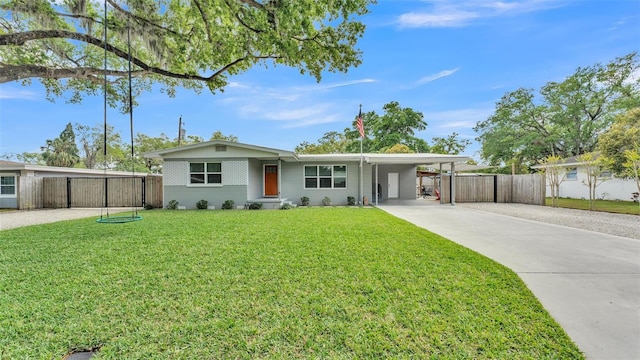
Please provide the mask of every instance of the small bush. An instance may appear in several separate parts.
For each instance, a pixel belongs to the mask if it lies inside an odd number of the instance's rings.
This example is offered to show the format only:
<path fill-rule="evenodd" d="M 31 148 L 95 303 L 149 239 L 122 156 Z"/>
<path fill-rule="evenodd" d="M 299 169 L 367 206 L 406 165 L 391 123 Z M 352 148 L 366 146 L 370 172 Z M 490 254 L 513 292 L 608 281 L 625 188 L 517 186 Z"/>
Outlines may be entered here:
<path fill-rule="evenodd" d="M 197 202 L 196 201 L 196 205 L 197 209 L 207 209 L 208 205 L 208 201 L 203 199 Z"/>
<path fill-rule="evenodd" d="M 301 197 L 301 203 L 300 201 L 301 206 L 308 206 L 309 204 L 310 199 L 306 196 L 302 196 L 304 197 Z"/>
<path fill-rule="evenodd" d="M 222 205 L 221 209 L 222 208 L 224 210 L 228 210 L 233 209 L 234 203 L 234 201 L 232 200 L 226 200 Z"/>
<path fill-rule="evenodd" d="M 349 206 L 353 206 L 356 205 L 355 197 L 351 196 L 348 196 L 347 198 L 347 202 Z"/>
<path fill-rule="evenodd" d="M 173 210 L 177 209 L 178 203 L 179 205 L 178 201 L 174 200 L 170 200 L 168 203 L 166 208 L 172 210 Z"/>
<path fill-rule="evenodd" d="M 288 203 L 284 203 L 280 208 L 282 210 L 288 210 L 293 208 L 293 206 L 292 205 Z"/>
<path fill-rule="evenodd" d="M 144 209 L 146 210 L 150 210 L 154 209 L 154 206 L 151 204 L 145 204 Z"/>
<path fill-rule="evenodd" d="M 329 197 L 325 196 L 322 200 L 322 202 L 321 202 L 323 206 L 327 206 L 331 205 L 331 199 Z"/>
<path fill-rule="evenodd" d="M 250 203 L 248 207 L 249 210 L 259 210 L 263 208 L 263 204 L 261 203 Z"/>

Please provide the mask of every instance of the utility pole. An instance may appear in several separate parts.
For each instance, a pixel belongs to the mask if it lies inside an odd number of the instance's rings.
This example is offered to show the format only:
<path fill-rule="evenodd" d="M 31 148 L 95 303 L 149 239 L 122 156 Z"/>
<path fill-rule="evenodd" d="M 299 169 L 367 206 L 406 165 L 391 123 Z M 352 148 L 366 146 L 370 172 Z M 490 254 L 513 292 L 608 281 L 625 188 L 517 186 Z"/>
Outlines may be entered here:
<path fill-rule="evenodd" d="M 183 135 L 182 122 L 182 118 L 180 115 L 179 121 L 178 138 L 177 145 L 180 146 L 181 144 L 181 140 Z"/>

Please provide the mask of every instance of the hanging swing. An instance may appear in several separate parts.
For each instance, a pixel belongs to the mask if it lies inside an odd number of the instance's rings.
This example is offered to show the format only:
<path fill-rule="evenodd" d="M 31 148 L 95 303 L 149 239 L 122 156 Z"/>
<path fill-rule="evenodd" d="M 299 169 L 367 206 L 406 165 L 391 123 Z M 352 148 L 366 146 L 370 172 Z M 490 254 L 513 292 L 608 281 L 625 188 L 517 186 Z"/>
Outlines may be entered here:
<path fill-rule="evenodd" d="M 132 85 L 131 66 L 132 59 L 131 52 L 130 25 L 130 17 L 127 17 L 127 32 L 128 54 L 128 96 L 129 108 L 130 130 L 131 147 L 132 195 L 132 211 L 131 215 L 119 216 L 109 216 L 107 181 L 107 89 L 107 0 L 104 3 L 104 82 L 103 86 L 104 98 L 104 133 L 103 140 L 104 170 L 105 190 L 104 188 L 105 197 L 104 201 L 106 212 L 105 216 L 101 213 L 101 217 L 95 221 L 99 223 L 124 223 L 142 220 L 142 216 L 138 215 L 136 204 L 137 198 L 136 194 L 134 154 L 133 119 Z"/>

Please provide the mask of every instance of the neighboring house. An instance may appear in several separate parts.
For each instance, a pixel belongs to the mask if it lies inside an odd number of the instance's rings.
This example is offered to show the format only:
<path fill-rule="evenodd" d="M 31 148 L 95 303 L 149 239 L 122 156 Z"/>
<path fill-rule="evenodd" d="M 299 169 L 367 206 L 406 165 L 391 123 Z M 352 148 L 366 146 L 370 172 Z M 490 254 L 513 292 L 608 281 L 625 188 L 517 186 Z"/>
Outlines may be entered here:
<path fill-rule="evenodd" d="M 41 182 L 33 181 L 35 178 L 56 177 L 78 178 L 83 177 L 95 178 L 104 176 L 115 177 L 145 176 L 150 174 L 142 173 L 135 173 L 119 171 L 110 171 L 76 168 L 58 167 L 26 164 L 12 161 L 0 160 L 0 208 L 9 208 L 13 209 L 20 208 L 20 197 L 32 192 L 32 187 L 37 186 L 41 186 Z M 32 199 L 36 204 L 30 204 L 30 206 L 38 208 L 37 204 L 41 204 L 42 199 Z M 41 191 L 37 192 L 33 192 L 41 194 Z"/>
<path fill-rule="evenodd" d="M 587 172 L 584 163 L 577 160 L 578 156 L 574 156 L 566 159 L 559 165 L 561 168 L 559 174 L 560 179 L 563 179 L 559 186 L 559 196 L 563 198 L 589 199 L 589 189 L 587 185 Z M 598 179 L 598 184 L 596 188 L 596 198 L 606 200 L 613 200 L 632 201 L 632 193 L 638 191 L 635 180 L 619 178 L 608 172 L 604 172 Z M 547 180 L 547 185 L 546 196 L 551 198 L 551 189 Z M 531 168 L 544 170 L 545 165 L 536 165 Z"/>
<path fill-rule="evenodd" d="M 188 209 L 194 209 L 200 199 L 219 209 L 226 200 L 233 200 L 236 206 L 243 206 L 249 203 L 258 202 L 275 207 L 285 202 L 298 203 L 302 197 L 308 197 L 311 205 L 320 205 L 326 196 L 334 205 L 345 205 L 349 196 L 359 199 L 367 198 L 370 203 L 388 199 L 416 199 L 416 165 L 451 164 L 468 160 L 467 156 L 431 154 L 333 154 L 297 154 L 290 151 L 226 141 L 211 141 L 147 153 L 144 157 L 163 160 L 163 196 L 164 206 L 173 199 Z M 360 165 L 362 160 L 362 179 Z"/>

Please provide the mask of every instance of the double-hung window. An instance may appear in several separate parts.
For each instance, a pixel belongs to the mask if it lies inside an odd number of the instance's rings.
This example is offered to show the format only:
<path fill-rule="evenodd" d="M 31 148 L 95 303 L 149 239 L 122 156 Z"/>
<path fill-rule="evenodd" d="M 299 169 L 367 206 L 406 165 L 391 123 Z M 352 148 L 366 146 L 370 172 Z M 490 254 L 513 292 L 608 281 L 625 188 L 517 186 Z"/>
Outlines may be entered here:
<path fill-rule="evenodd" d="M 347 178 L 347 169 L 346 165 L 304 165 L 304 185 L 305 189 L 311 189 L 324 188 L 329 189 L 334 188 L 346 188 Z"/>
<path fill-rule="evenodd" d="M 190 184 L 222 184 L 222 176 L 221 163 L 207 162 L 191 162 L 190 165 Z"/>
<path fill-rule="evenodd" d="M 15 195 L 16 195 L 16 177 L 12 175 L 13 176 L 0 176 L 0 196 L 4 196 L 11 197 Z"/>

